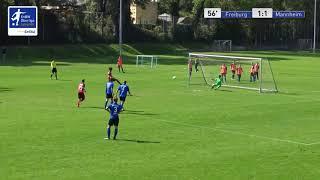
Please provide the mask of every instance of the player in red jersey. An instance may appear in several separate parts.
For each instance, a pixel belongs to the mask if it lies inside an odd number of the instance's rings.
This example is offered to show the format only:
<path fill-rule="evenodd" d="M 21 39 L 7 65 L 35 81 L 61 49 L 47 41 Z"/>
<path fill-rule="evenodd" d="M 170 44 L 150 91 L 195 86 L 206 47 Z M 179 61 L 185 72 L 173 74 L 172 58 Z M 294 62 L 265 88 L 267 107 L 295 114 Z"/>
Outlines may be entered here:
<path fill-rule="evenodd" d="M 116 81 L 121 85 L 120 81 L 114 77 L 112 75 L 112 67 L 109 67 L 108 70 L 109 70 L 107 74 L 107 81 Z"/>
<path fill-rule="evenodd" d="M 85 88 L 85 81 L 84 78 L 78 86 L 78 99 L 77 106 L 80 107 L 80 103 L 84 101 L 85 99 L 85 91 L 86 93 Z"/>
<path fill-rule="evenodd" d="M 220 74 L 222 78 L 222 83 L 224 81 L 225 84 L 226 82 L 226 80 L 227 68 L 225 64 L 222 64 L 220 68 Z"/>
<path fill-rule="evenodd" d="M 256 78 L 255 80 L 255 76 L 254 65 L 255 64 L 251 63 L 250 72 L 249 70 L 250 74 L 250 82 L 255 82 Z"/>
<path fill-rule="evenodd" d="M 233 62 L 230 66 L 230 67 L 232 74 L 232 79 L 235 79 L 236 67 L 235 61 L 233 61 Z"/>
<path fill-rule="evenodd" d="M 188 66 L 189 76 L 190 78 L 192 74 L 192 61 L 191 58 L 188 62 Z"/>
<path fill-rule="evenodd" d="M 236 69 L 236 71 L 238 78 L 238 82 L 240 82 L 243 71 L 243 70 L 240 64 L 239 65 Z"/>
<path fill-rule="evenodd" d="M 189 81 L 190 83 L 192 72 L 192 61 L 190 58 L 188 62 L 188 68 L 187 66 L 188 69 L 189 77 Z"/>
<path fill-rule="evenodd" d="M 122 73 L 124 73 L 123 66 L 123 61 L 121 56 L 120 55 L 117 62 L 117 66 L 120 73 L 120 68 L 122 71 Z"/>
<path fill-rule="evenodd" d="M 260 67 L 258 62 L 254 64 L 254 69 L 255 79 L 258 80 L 259 80 L 259 71 Z"/>

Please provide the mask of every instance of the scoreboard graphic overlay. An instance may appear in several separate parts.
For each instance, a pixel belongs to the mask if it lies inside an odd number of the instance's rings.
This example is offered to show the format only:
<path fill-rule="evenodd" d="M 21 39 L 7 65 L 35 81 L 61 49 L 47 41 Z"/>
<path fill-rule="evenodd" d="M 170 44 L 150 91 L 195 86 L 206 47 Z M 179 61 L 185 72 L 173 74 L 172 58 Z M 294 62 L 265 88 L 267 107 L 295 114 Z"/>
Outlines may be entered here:
<path fill-rule="evenodd" d="M 271 8 L 254 8 L 253 7 L 251 11 L 222 11 L 221 8 L 204 8 L 204 18 L 226 19 L 270 19 L 274 18 L 277 19 L 281 18 L 298 19 L 305 18 L 305 12 L 303 11 L 275 11 Z"/>

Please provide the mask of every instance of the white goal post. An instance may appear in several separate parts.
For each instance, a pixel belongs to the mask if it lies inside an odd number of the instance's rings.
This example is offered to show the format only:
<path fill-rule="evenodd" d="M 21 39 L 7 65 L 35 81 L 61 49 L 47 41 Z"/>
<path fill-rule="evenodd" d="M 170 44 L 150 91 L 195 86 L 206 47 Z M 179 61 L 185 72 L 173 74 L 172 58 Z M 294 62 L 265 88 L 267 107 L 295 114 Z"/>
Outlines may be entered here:
<path fill-rule="evenodd" d="M 213 83 L 213 79 L 220 75 L 220 69 L 223 65 L 227 67 L 227 71 L 222 85 L 224 87 L 237 88 L 251 90 L 256 90 L 260 92 L 278 92 L 277 86 L 273 76 L 271 65 L 268 59 L 263 58 L 249 57 L 227 56 L 223 55 L 211 54 L 189 53 L 189 61 L 196 66 L 198 70 L 192 71 L 192 73 L 188 73 L 189 85 L 196 85 L 203 84 L 211 86 Z M 240 74 L 239 72 L 240 78 L 235 70 L 231 70 L 231 64 L 234 64 L 233 67 L 240 68 L 244 71 Z M 255 73 L 251 73 L 250 70 L 257 64 L 258 69 Z M 228 78 L 231 77 L 231 79 Z"/>
<path fill-rule="evenodd" d="M 138 67 L 140 65 L 150 65 L 151 68 L 155 68 L 158 64 L 158 57 L 154 55 L 137 55 L 136 58 L 136 66 Z"/>

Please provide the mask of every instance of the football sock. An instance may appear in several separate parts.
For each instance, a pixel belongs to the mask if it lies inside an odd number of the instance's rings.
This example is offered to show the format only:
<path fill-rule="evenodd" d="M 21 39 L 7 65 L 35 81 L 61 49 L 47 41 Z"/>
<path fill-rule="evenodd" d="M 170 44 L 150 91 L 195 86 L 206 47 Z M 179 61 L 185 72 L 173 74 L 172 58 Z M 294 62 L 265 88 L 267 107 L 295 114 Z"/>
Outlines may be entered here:
<path fill-rule="evenodd" d="M 115 140 L 118 132 L 118 128 L 115 128 L 114 137 Z"/>
<path fill-rule="evenodd" d="M 111 134 L 110 130 L 111 131 L 109 126 L 107 129 L 107 136 L 110 140 L 110 132 Z"/>
<path fill-rule="evenodd" d="M 105 102 L 105 110 L 107 108 L 108 100 Z"/>

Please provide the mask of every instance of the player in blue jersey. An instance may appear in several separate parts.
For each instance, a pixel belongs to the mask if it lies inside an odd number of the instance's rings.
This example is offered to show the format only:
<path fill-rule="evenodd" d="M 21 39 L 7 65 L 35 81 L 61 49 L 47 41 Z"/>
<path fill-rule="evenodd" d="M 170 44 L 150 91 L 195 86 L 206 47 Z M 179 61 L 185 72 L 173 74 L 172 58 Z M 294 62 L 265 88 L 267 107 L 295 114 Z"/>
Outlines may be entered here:
<path fill-rule="evenodd" d="M 129 87 L 127 84 L 127 81 L 124 81 L 123 84 L 120 85 L 117 90 L 116 94 L 118 94 L 119 91 L 119 95 L 120 103 L 124 108 L 124 105 L 128 92 L 130 96 L 132 96 L 130 92 Z"/>
<path fill-rule="evenodd" d="M 113 93 L 113 90 L 114 84 L 112 80 L 109 80 L 106 84 L 106 97 L 105 106 L 105 110 L 108 106 L 108 105 L 109 99 L 112 104 Z"/>
<path fill-rule="evenodd" d="M 107 132 L 107 137 L 103 138 L 109 140 L 110 138 L 111 130 L 111 126 L 115 126 L 114 136 L 113 139 L 116 140 L 116 137 L 118 133 L 119 117 L 119 115 L 118 115 L 122 110 L 122 105 L 117 104 L 118 99 L 116 98 L 115 97 L 113 101 L 106 109 L 109 113 L 110 111 L 110 118 L 108 123 Z"/>

